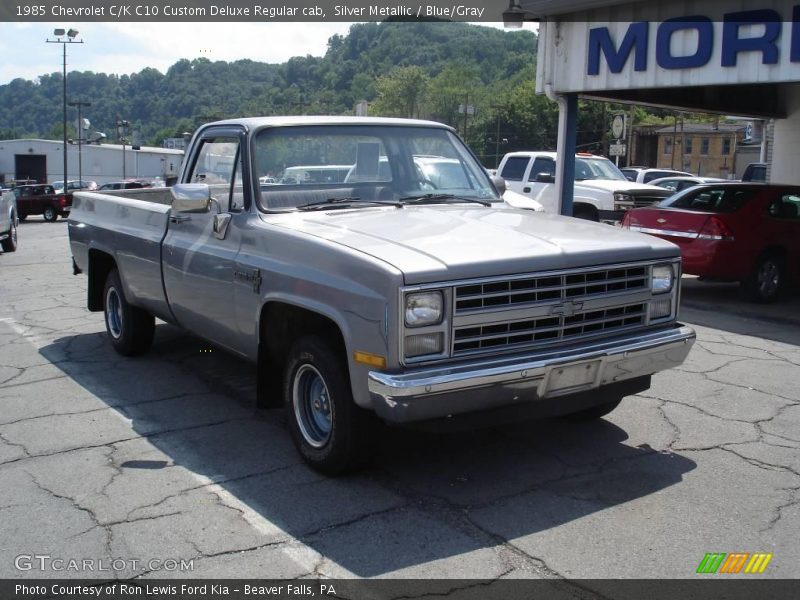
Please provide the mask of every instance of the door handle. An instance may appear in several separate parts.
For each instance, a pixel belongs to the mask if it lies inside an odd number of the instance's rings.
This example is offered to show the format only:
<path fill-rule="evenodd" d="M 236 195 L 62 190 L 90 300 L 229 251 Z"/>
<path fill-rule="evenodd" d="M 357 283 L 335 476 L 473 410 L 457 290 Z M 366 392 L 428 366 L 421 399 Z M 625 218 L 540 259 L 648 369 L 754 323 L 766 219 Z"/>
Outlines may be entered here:
<path fill-rule="evenodd" d="M 531 188 L 529 187 L 524 187 L 523 190 L 524 193 L 529 193 L 531 192 Z"/>
<path fill-rule="evenodd" d="M 170 218 L 170 222 L 176 224 L 181 222 L 190 220 L 190 216 L 188 215 L 171 215 Z"/>

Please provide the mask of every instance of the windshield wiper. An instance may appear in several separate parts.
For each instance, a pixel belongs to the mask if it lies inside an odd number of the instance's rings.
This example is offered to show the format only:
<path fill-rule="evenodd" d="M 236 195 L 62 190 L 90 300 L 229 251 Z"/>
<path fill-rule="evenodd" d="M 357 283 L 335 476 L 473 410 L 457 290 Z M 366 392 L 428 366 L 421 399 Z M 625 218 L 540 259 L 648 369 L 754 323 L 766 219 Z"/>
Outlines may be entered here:
<path fill-rule="evenodd" d="M 491 207 L 491 202 L 486 200 L 462 197 L 451 194 L 434 193 L 430 193 L 419 196 L 408 196 L 400 198 L 399 202 L 410 204 L 411 203 L 417 203 L 421 204 L 426 203 L 460 203 L 462 202 L 477 203 L 487 207 Z"/>
<path fill-rule="evenodd" d="M 363 204 L 377 206 L 394 206 L 401 209 L 403 206 L 400 202 L 373 200 L 362 200 L 360 197 L 334 197 L 321 201 L 313 202 L 297 206 L 297 210 L 326 210 L 334 208 L 348 208 L 355 204 Z"/>

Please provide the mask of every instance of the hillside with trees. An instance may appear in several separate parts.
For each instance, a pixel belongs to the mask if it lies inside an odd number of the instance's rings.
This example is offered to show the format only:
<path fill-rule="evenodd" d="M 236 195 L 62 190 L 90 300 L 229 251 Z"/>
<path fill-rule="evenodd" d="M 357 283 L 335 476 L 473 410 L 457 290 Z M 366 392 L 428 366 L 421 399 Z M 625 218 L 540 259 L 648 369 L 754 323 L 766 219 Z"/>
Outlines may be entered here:
<path fill-rule="evenodd" d="M 213 62 L 203 58 L 178 61 L 164 73 L 151 68 L 127 75 L 72 71 L 68 73 L 69 100 L 86 100 L 93 104 L 83 112 L 91 121 L 93 130 L 105 132 L 109 142 L 116 141 L 115 124 L 117 118 L 128 120 L 139 133 L 142 144 L 159 145 L 163 139 L 192 131 L 202 122 L 228 117 L 300 114 L 353 114 L 355 103 L 366 99 L 370 104 L 370 115 L 430 118 L 456 127 L 487 166 L 495 166 L 495 154 L 521 148 L 555 148 L 557 109 L 549 100 L 534 93 L 536 37 L 531 31 L 510 32 L 462 23 L 392 22 L 353 24 L 347 36 L 332 36 L 325 57 L 295 57 L 279 65 L 246 60 Z M 62 137 L 61 73 L 41 75 L 36 81 L 17 79 L 0 87 L 0 139 L 31 137 L 58 139 Z M 597 103 L 582 103 L 578 145 L 600 141 L 604 127 L 603 106 Z M 74 137 L 75 111 L 69 110 L 68 136 Z M 475 109 L 465 116 L 463 106 Z"/>

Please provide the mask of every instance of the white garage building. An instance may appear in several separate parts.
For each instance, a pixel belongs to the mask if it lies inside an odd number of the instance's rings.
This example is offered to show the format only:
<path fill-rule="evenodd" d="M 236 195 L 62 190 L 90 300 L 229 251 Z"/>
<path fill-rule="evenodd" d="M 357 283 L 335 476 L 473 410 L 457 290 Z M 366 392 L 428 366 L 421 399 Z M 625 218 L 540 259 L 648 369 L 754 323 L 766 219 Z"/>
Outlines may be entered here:
<path fill-rule="evenodd" d="M 82 180 L 95 181 L 100 184 L 127 178 L 140 178 L 153 179 L 158 177 L 166 181 L 177 176 L 183 157 L 183 150 L 178 150 L 143 146 L 135 150 L 129 145 L 101 144 L 82 144 L 79 151 L 78 145 L 67 144 L 68 180 L 78 180 L 80 171 Z M 36 139 L 0 140 L 0 177 L 5 181 L 31 179 L 41 182 L 50 182 L 64 179 L 63 143 L 59 141 Z"/>
<path fill-rule="evenodd" d="M 775 120 L 773 138 L 767 152 L 769 181 L 800 184 L 800 65 L 800 4 L 787 0 L 687 0 L 679 2 L 592 0 L 523 0 L 520 4 L 528 19 L 540 21 L 537 74 L 537 90 L 560 103 L 557 183 L 561 191 L 562 213 L 571 214 L 577 108 L 577 97 L 581 97 Z"/>

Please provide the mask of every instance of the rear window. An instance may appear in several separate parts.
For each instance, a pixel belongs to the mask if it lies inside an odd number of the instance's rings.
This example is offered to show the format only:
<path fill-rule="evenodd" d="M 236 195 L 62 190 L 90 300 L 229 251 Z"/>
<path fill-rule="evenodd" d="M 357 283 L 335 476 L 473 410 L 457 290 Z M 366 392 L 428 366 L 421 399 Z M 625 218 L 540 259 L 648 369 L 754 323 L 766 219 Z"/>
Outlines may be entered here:
<path fill-rule="evenodd" d="M 660 203 L 661 207 L 667 207 L 717 213 L 733 213 L 739 210 L 757 194 L 756 190 L 748 189 L 717 187 L 706 187 L 701 189 L 691 188 L 670 197 Z"/>
<path fill-rule="evenodd" d="M 503 179 L 511 181 L 522 181 L 527 166 L 530 160 L 528 157 L 509 157 L 500 174 Z"/>

